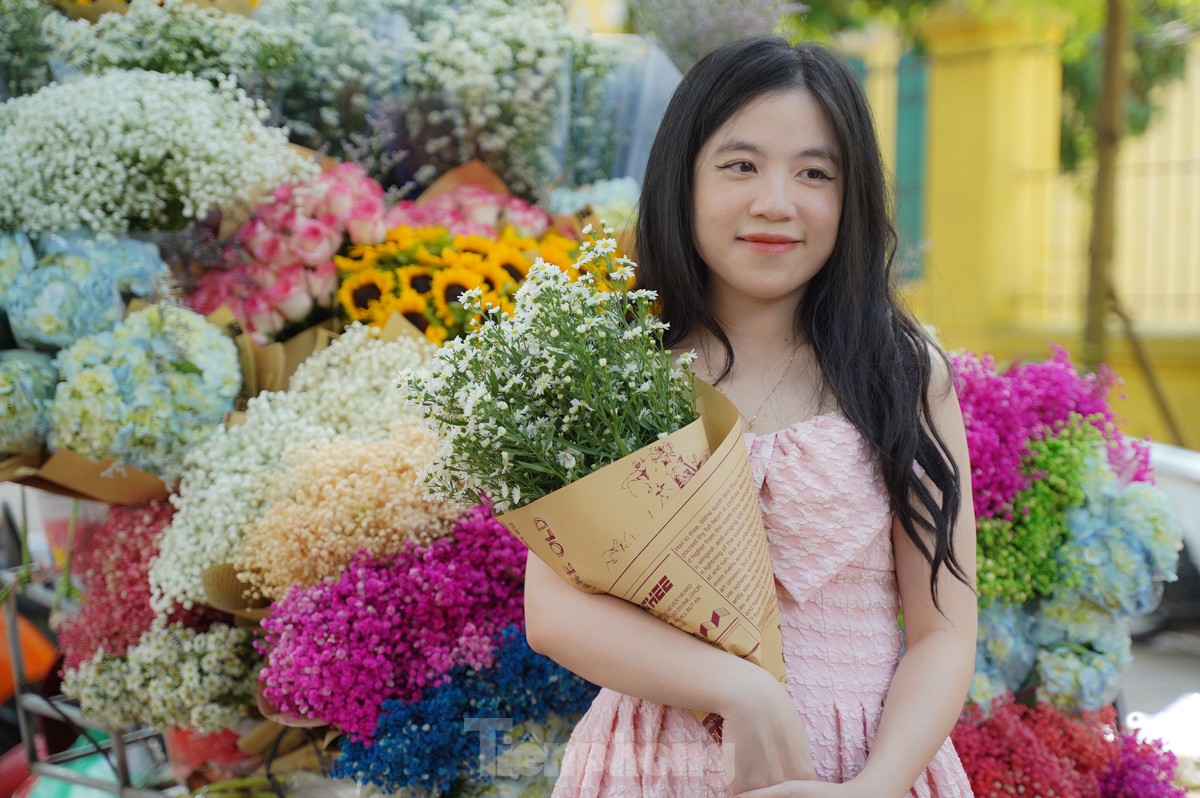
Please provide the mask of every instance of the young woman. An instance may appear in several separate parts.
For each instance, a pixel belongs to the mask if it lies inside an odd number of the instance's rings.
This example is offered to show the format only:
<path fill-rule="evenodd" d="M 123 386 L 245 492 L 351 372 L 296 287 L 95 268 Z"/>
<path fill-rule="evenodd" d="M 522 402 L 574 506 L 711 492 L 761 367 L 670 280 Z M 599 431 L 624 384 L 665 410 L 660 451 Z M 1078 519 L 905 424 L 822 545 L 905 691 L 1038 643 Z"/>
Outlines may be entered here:
<path fill-rule="evenodd" d="M 742 411 L 775 573 L 788 677 L 786 689 L 762 669 L 671 627 L 618 598 L 578 593 L 531 555 L 526 586 L 527 633 L 532 647 L 605 688 L 574 732 L 564 758 L 555 796 L 747 796 L 751 798 L 969 796 L 972 792 L 948 737 L 972 677 L 976 631 L 974 526 L 964 428 L 945 357 L 894 299 L 889 280 L 895 243 L 878 145 L 864 96 L 849 68 L 822 46 L 759 37 L 719 48 L 696 65 L 677 88 L 654 143 L 642 189 L 637 246 L 643 284 L 659 291 L 672 351 L 697 351 L 697 375 L 718 385 Z M 691 709 L 718 711 L 724 718 L 724 743 L 710 741 Z"/>

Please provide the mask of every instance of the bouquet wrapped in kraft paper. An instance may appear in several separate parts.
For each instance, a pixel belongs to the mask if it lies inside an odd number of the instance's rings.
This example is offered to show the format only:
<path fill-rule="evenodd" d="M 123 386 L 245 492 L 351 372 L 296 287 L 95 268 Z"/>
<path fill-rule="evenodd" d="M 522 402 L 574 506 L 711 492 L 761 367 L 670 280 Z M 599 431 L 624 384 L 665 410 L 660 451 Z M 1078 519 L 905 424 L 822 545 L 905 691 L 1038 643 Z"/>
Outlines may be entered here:
<path fill-rule="evenodd" d="M 736 407 L 716 389 L 695 380 L 690 368 L 693 352 L 675 357 L 661 346 L 664 324 L 653 315 L 654 292 L 632 288 L 634 263 L 618 255 L 612 238 L 585 241 L 571 276 L 550 264 L 536 263 L 517 294 L 515 312 L 507 317 L 469 293 L 461 301 L 479 315 L 475 330 L 439 350 L 428 370 L 403 373 L 400 384 L 440 438 L 441 449 L 426 475 L 432 490 L 462 502 L 492 502 L 502 523 L 536 555 L 578 590 L 613 595 L 636 604 L 668 623 L 761 666 L 783 682 L 785 677 L 778 609 L 766 537 Z M 718 741 L 722 720 L 705 707 L 690 708 Z"/>

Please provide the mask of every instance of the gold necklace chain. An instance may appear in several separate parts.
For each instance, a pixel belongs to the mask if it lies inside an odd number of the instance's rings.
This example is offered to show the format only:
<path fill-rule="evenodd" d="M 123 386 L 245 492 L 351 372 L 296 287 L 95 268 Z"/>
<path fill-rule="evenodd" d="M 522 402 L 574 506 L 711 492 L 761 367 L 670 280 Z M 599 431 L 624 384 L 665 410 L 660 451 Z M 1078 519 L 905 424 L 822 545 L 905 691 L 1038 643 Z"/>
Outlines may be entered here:
<path fill-rule="evenodd" d="M 746 431 L 752 431 L 754 423 L 766 404 L 782 385 L 801 346 L 799 341 L 788 359 L 776 383 L 766 395 L 747 423 Z M 708 353 L 707 342 L 704 342 L 705 358 L 705 367 L 706 377 L 711 379 L 714 375 Z"/>

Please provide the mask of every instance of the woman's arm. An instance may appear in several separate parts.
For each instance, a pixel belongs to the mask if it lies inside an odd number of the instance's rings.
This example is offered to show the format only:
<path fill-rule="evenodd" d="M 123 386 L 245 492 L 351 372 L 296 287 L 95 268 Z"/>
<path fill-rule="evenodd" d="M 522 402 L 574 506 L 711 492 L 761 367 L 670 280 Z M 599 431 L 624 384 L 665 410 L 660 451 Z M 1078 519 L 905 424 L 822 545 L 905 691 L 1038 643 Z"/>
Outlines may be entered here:
<path fill-rule="evenodd" d="M 943 569 L 938 581 L 941 612 L 933 605 L 929 584 L 930 567 L 898 522 L 892 525 L 897 577 L 903 613 L 906 648 L 886 697 L 880 724 L 864 770 L 853 782 L 865 788 L 862 794 L 881 797 L 906 795 L 950 733 L 959 716 L 973 675 L 977 629 L 977 600 L 973 590 Z M 952 542 L 955 555 L 973 587 L 976 571 L 976 531 L 970 479 L 971 471 L 961 410 L 948 373 L 935 356 L 935 378 L 929 392 L 934 424 L 948 447 L 961 477 L 961 499 Z M 926 485 L 936 490 L 926 477 Z"/>
<path fill-rule="evenodd" d="M 622 693 L 669 706 L 718 712 L 725 718 L 723 754 L 733 793 L 790 779 L 814 778 L 814 769 L 804 726 L 786 691 L 765 669 L 695 638 L 621 599 L 577 591 L 531 553 L 528 558 L 525 593 L 526 633 L 531 647 L 591 682 Z"/>

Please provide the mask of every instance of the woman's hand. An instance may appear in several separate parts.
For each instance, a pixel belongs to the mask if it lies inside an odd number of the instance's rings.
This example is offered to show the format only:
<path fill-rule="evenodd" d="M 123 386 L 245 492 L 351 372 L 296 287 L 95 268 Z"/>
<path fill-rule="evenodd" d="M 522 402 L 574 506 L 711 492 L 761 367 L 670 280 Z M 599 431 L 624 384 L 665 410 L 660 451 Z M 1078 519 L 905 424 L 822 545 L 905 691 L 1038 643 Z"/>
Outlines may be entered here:
<path fill-rule="evenodd" d="M 720 709 L 723 717 L 722 750 L 726 777 L 733 795 L 782 783 L 815 778 L 815 771 L 806 729 L 785 687 L 777 682 L 767 671 L 759 669 L 754 677 L 743 682 L 731 692 L 728 704 Z"/>

